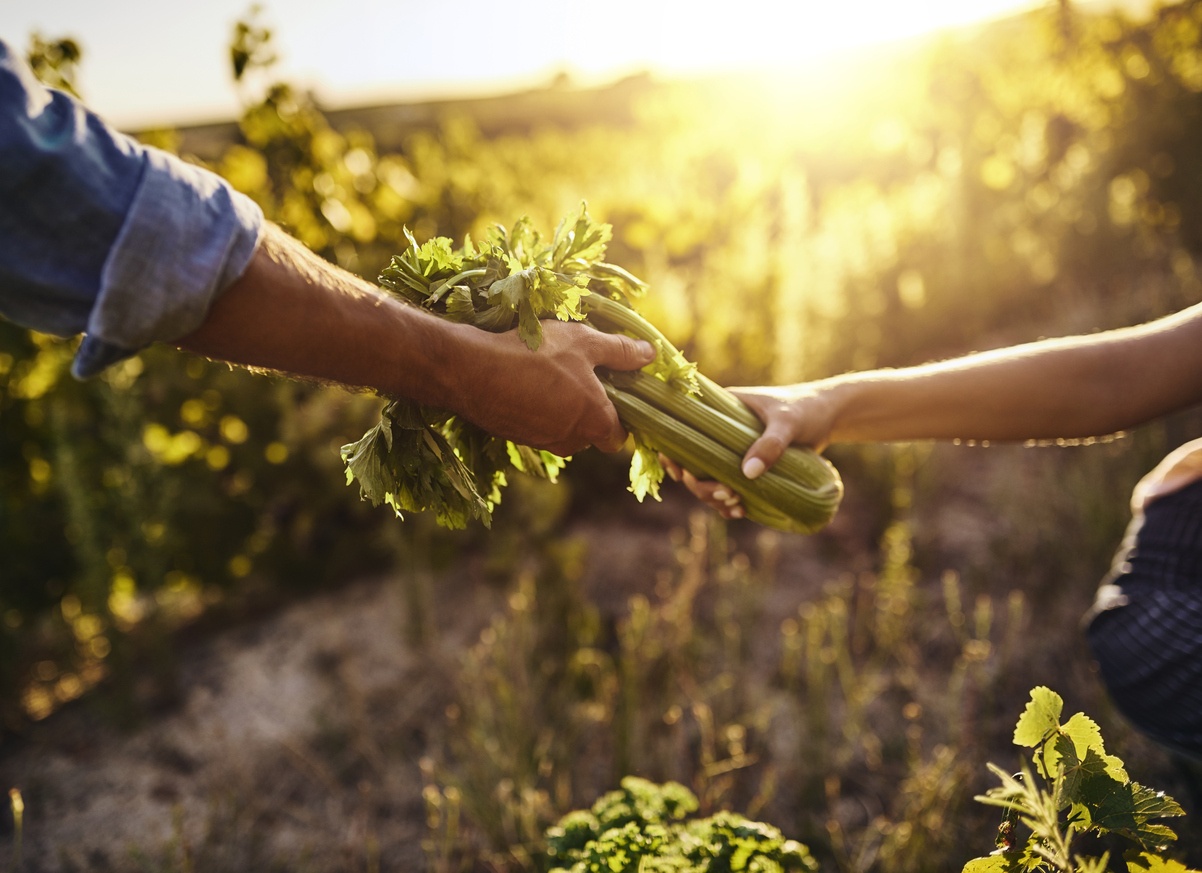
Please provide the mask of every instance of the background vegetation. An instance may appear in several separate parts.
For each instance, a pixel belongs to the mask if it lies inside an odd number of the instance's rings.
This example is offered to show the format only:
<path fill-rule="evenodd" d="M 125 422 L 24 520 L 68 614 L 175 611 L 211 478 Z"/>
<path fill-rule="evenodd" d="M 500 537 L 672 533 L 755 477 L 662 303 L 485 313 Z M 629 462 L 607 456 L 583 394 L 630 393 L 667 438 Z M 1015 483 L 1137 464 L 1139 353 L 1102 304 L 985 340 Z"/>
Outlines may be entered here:
<path fill-rule="evenodd" d="M 1124 727 L 1093 677 L 1076 625 L 1123 529 L 1130 485 L 1165 452 L 1201 430 L 1193 411 L 1096 445 L 1050 447 L 917 445 L 831 449 L 849 489 L 848 505 L 831 531 L 803 543 L 690 512 L 686 503 L 639 508 L 625 492 L 623 459 L 578 457 L 555 490 L 516 488 L 498 511 L 493 531 L 442 532 L 420 517 L 401 524 L 344 488 L 337 447 L 362 433 L 379 408 L 377 398 L 238 371 L 157 347 L 85 384 L 67 374 L 74 344 L 0 325 L 0 722 L 11 741 L 79 697 L 131 725 L 179 695 L 174 676 L 179 640 L 370 573 L 396 573 L 412 596 L 411 644 L 426 652 L 440 629 L 427 615 L 436 581 L 467 556 L 485 556 L 481 581 L 505 593 L 475 646 L 442 668 L 449 681 L 428 707 L 425 863 L 432 869 L 539 869 L 545 827 L 633 774 L 690 785 L 705 811 L 735 807 L 806 843 L 829 870 L 942 870 L 988 850 L 998 816 L 969 802 L 985 785 L 984 761 L 1009 756 L 1009 732 L 1032 684 L 1047 684 L 1099 720 L 1111 746 L 1145 782 L 1185 793 L 1166 757 Z M 251 17 L 234 34 L 231 57 L 246 110 L 227 144 L 190 151 L 188 131 L 144 132 L 145 139 L 207 162 L 321 255 L 371 279 L 401 245 L 401 231 L 456 238 L 526 214 L 548 231 L 582 200 L 616 231 L 609 258 L 651 283 L 643 311 L 721 383 L 796 381 L 852 369 L 910 364 L 1043 336 L 1110 328 L 1165 314 L 1202 299 L 1202 2 L 1161 5 L 1147 20 L 1081 13 L 1066 1 L 983 30 L 861 55 L 802 83 L 756 80 L 669 83 L 641 77 L 592 93 L 561 83 L 545 93 L 446 108 L 430 125 L 390 128 L 380 113 L 329 113 L 270 74 L 271 31 Z M 569 535 L 593 520 L 656 534 L 669 560 L 602 602 L 582 579 L 612 557 Z M 412 752 L 385 708 L 363 728 L 384 755 L 344 764 L 350 786 Z M 79 47 L 35 40 L 31 54 L 58 86 L 75 87 Z M 842 569 L 821 578 L 799 578 L 797 554 L 825 556 Z M 282 862 L 257 845 L 244 848 L 262 867 Z"/>

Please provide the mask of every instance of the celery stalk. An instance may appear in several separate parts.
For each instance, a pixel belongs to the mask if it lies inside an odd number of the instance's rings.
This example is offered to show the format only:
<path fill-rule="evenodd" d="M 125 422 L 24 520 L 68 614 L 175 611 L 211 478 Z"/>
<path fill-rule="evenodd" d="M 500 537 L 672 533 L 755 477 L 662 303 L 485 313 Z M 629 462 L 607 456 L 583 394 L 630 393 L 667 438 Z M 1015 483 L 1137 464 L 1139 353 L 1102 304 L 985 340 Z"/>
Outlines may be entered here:
<path fill-rule="evenodd" d="M 582 307 L 588 321 L 602 330 L 621 332 L 649 341 L 660 352 L 658 361 L 639 373 L 606 373 L 607 390 L 625 424 L 645 442 L 697 473 L 721 481 L 741 496 L 749 519 L 786 531 L 814 532 L 830 521 L 838 507 L 844 491 L 837 470 L 816 452 L 802 447 L 789 447 L 771 470 L 754 480 L 747 479 L 740 470 L 743 456 L 764 429 L 761 420 L 733 394 L 690 367 L 686 372 L 684 356 L 650 323 L 627 305 L 592 293 L 583 298 Z M 662 369 L 667 379 L 646 372 Z M 677 384 L 668 384 L 672 376 L 678 376 Z"/>
<path fill-rule="evenodd" d="M 622 420 L 654 448 L 675 459 L 697 474 L 723 482 L 741 496 L 748 519 L 785 532 L 813 533 L 822 528 L 833 517 L 841 496 L 841 485 L 828 490 L 823 501 L 817 492 L 810 492 L 795 481 L 770 469 L 754 481 L 742 476 L 740 466 L 742 456 L 704 433 L 664 413 L 630 393 L 608 384 L 606 393 L 614 403 Z"/>
<path fill-rule="evenodd" d="M 607 378 L 617 387 L 627 391 L 669 414 L 712 436 L 727 448 L 743 456 L 764 429 L 760 420 L 752 414 L 751 423 L 733 418 L 724 411 L 706 403 L 704 395 L 692 395 L 681 392 L 656 377 L 639 372 L 607 374 Z M 838 478 L 829 462 L 813 451 L 798 447 L 789 447 L 775 466 L 778 472 L 797 480 L 806 487 L 833 496 L 839 489 Z"/>
<path fill-rule="evenodd" d="M 843 496 L 838 471 L 811 450 L 791 447 L 770 471 L 752 481 L 740 473 L 741 458 L 763 429 L 758 417 L 733 394 L 705 377 L 662 333 L 622 301 L 645 290 L 645 283 L 604 259 L 612 228 L 591 219 L 583 203 L 579 212 L 564 219 L 548 240 L 524 217 L 508 228 L 496 224 L 480 239 L 457 248 L 441 236 L 420 244 L 406 229 L 407 245 L 381 273 L 380 283 L 400 297 L 439 316 L 489 331 L 515 330 L 532 352 L 541 344 L 543 319 L 584 320 L 597 329 L 647 339 L 657 350 L 657 359 L 639 374 L 601 373 L 620 416 L 635 438 L 636 452 L 631 465 L 631 490 L 639 497 L 657 494 L 663 471 L 656 452 L 670 456 L 701 475 L 717 478 L 742 496 L 748 517 L 781 530 L 813 532 L 830 520 Z M 380 422 L 342 450 L 348 484 L 357 481 L 363 498 L 401 512 L 432 511 L 444 527 L 463 527 L 474 519 L 488 525 L 511 472 L 533 474 L 553 481 L 566 460 L 492 436 L 447 411 L 397 399 L 383 407 Z"/>

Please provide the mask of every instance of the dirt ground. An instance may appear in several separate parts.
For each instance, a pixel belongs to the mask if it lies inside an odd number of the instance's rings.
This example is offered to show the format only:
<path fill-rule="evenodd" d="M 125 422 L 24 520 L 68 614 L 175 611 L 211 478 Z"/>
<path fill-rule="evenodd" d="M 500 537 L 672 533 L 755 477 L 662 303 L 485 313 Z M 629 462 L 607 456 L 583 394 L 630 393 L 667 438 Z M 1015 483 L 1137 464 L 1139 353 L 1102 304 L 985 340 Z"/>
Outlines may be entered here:
<path fill-rule="evenodd" d="M 180 654 L 174 683 L 177 693 L 130 727 L 115 727 L 88 698 L 72 704 L 0 750 L 0 786 L 19 788 L 24 806 L 21 871 L 245 870 L 268 858 L 289 860 L 286 870 L 374 870 L 383 850 L 390 870 L 419 870 L 425 826 L 422 762 L 434 738 L 427 735 L 448 700 L 449 684 L 462 654 L 504 602 L 502 589 L 483 582 L 483 568 L 469 559 L 435 581 L 433 641 L 418 649 L 407 642 L 410 603 L 400 579 L 373 577 L 289 605 L 257 621 L 192 642 Z M 604 558 L 587 562 L 582 586 L 599 611 L 617 613 L 633 593 L 650 591 L 657 571 L 673 564 L 672 531 L 686 527 L 692 501 L 670 500 L 645 510 L 637 527 L 624 520 L 590 521 L 568 533 L 585 540 L 589 554 Z M 842 524 L 818 541 L 797 539 L 772 610 L 793 611 L 803 592 L 790 587 L 833 571 L 818 554 L 843 537 Z M 15 847 L 11 817 L 0 830 L 0 871 L 9 871 Z"/>
<path fill-rule="evenodd" d="M 255 621 L 190 642 L 179 657 L 174 696 L 129 728 L 116 727 L 85 698 L 39 724 L 29 735 L 0 748 L 0 789 L 19 788 L 25 807 L 20 847 L 23 873 L 71 873 L 75 871 L 423 870 L 426 809 L 424 770 L 461 656 L 504 602 L 504 587 L 487 583 L 482 566 L 468 557 L 433 581 L 433 631 L 424 647 L 410 645 L 410 600 L 397 577 L 370 578 L 296 602 Z M 645 510 L 636 526 L 627 519 L 591 520 L 567 532 L 584 540 L 593 559 L 587 561 L 583 589 L 600 611 L 617 614 L 632 593 L 648 592 L 658 571 L 673 564 L 673 538 L 697 508 L 689 501 L 673 500 Z M 767 626 L 773 627 L 829 579 L 873 557 L 863 518 L 851 503 L 821 536 L 785 538 L 779 576 L 765 603 Z M 986 547 L 970 494 L 962 504 L 949 497 L 942 512 L 930 516 L 925 536 L 943 540 L 950 556 Z M 10 819 L 0 825 L 0 873 L 12 870 L 17 849 Z"/>
<path fill-rule="evenodd" d="M 89 716 L 87 700 L 53 717 L 0 763 L 4 784 L 20 786 L 24 801 L 24 870 L 41 871 L 160 868 L 157 860 L 190 851 L 227 856 L 217 869 L 236 869 L 239 854 L 248 859 L 262 847 L 284 858 L 299 850 L 317 860 L 348 841 L 364 845 L 366 834 L 328 833 L 330 823 L 348 821 L 367 829 L 365 818 L 302 801 L 304 794 L 326 794 L 326 803 L 346 805 L 345 792 L 308 791 L 336 781 L 309 748 L 329 711 L 382 692 L 428 695 L 429 669 L 403 642 L 399 587 L 376 578 L 293 605 L 254 626 L 223 633 L 192 648 L 182 659 L 179 680 L 183 693 L 178 705 L 126 731 Z M 410 798 L 419 814 L 403 816 L 416 849 L 420 836 L 421 781 L 416 762 L 407 770 L 390 769 L 398 796 Z"/>

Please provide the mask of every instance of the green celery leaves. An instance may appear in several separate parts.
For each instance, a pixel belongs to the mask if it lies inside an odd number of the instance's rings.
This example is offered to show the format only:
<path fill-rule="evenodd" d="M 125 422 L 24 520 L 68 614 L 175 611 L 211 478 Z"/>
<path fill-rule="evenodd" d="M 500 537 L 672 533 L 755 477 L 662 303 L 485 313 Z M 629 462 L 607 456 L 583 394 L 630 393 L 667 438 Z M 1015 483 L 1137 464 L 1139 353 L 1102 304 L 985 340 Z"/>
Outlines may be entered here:
<path fill-rule="evenodd" d="M 407 247 L 381 272 L 380 283 L 401 298 L 450 320 L 498 333 L 516 327 L 524 344 L 537 351 L 542 339 L 541 319 L 583 320 L 581 301 L 593 281 L 602 293 L 624 297 L 641 292 L 642 283 L 619 268 L 601 263 L 612 234 L 610 226 L 593 221 L 583 204 L 578 215 L 561 223 L 551 240 L 545 240 L 525 217 L 508 229 L 495 225 L 478 245 L 469 238 L 457 250 L 448 238 L 438 237 L 421 244 L 406 230 Z M 443 411 L 425 408 L 406 400 L 394 400 L 383 409 L 380 421 L 357 441 L 341 448 L 348 484 L 358 481 L 362 497 L 375 505 L 386 504 L 397 513 L 431 511 L 445 528 L 462 528 L 475 519 L 488 526 L 510 472 L 518 472 L 555 481 L 566 460 L 549 453 L 495 438 L 468 422 Z"/>
<path fill-rule="evenodd" d="M 442 236 L 421 244 L 406 231 L 407 247 L 381 272 L 380 283 L 405 300 L 449 320 L 496 332 L 515 329 L 531 351 L 540 348 L 543 320 L 584 321 L 601 330 L 647 340 L 657 351 L 657 359 L 637 374 L 599 373 L 625 425 L 635 438 L 629 489 L 640 501 L 649 495 L 657 500 L 664 472 L 658 456 L 662 450 L 699 474 L 725 482 L 743 497 L 748 518 L 779 529 L 809 533 L 828 523 L 843 496 L 838 472 L 815 452 L 791 446 L 777 467 L 752 482 L 741 475 L 739 460 L 763 427 L 749 409 L 727 391 L 704 377 L 669 340 L 631 308 L 629 300 L 645 291 L 645 284 L 622 268 L 603 261 L 613 232 L 609 225 L 594 221 L 583 204 L 578 214 L 563 220 L 548 241 L 524 217 L 509 229 L 495 225 L 477 245 L 469 237 L 458 250 Z M 384 408 L 380 421 L 359 440 L 341 448 L 349 482 L 358 481 L 364 499 L 391 506 L 396 513 L 432 511 L 443 526 L 462 529 L 473 519 L 488 525 L 511 471 L 555 480 L 566 460 L 546 452 L 497 439 L 446 411 L 423 408 L 408 400 L 395 400 Z"/>

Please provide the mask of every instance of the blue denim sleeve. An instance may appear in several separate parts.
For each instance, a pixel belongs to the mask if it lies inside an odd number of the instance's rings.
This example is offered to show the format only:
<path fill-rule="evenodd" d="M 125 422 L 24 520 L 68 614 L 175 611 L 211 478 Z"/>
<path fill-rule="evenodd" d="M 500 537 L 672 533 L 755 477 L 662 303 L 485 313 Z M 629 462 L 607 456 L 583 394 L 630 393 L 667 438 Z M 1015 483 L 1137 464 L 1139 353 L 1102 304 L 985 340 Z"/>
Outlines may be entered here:
<path fill-rule="evenodd" d="M 85 334 L 72 368 L 77 377 L 87 377 L 157 341 L 175 341 L 200 325 L 214 299 L 244 271 L 257 245 L 264 219 L 257 205 L 214 174 L 118 133 L 68 95 L 43 87 L 0 40 L 0 315 L 32 329 L 61 336 Z"/>

